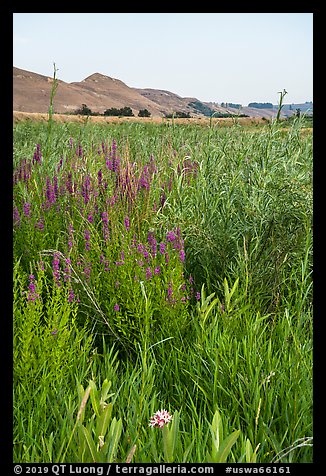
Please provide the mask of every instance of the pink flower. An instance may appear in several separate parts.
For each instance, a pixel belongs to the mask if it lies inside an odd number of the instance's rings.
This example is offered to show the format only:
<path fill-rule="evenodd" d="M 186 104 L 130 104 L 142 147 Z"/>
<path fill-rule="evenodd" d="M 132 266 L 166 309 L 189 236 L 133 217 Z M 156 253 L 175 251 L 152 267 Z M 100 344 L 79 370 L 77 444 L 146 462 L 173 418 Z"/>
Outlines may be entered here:
<path fill-rule="evenodd" d="M 149 426 L 162 428 L 169 423 L 172 419 L 172 415 L 167 411 L 163 409 L 158 411 L 150 418 Z"/>

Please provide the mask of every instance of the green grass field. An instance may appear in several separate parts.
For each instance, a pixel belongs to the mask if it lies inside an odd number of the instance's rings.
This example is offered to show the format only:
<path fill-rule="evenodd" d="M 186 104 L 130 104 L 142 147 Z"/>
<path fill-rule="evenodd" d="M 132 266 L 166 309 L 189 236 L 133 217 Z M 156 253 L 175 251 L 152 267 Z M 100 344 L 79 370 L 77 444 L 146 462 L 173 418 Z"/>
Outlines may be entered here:
<path fill-rule="evenodd" d="M 301 116 L 284 129 L 276 122 L 249 128 L 236 123 L 231 127 L 211 124 L 145 123 L 90 124 L 18 122 L 14 128 L 14 186 L 13 190 L 14 260 L 14 462 L 103 462 L 231 462 L 312 462 L 312 131 L 301 133 L 304 120 Z M 158 427 L 149 425 L 150 418 L 160 409 L 167 409 L 173 420 Z"/>

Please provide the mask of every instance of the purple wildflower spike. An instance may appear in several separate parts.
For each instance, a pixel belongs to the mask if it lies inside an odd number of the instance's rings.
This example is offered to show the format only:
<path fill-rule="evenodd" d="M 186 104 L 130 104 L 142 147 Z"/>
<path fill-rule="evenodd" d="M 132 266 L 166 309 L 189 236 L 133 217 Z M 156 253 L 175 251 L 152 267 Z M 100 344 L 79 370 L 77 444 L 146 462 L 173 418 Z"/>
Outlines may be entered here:
<path fill-rule="evenodd" d="M 155 239 L 154 232 L 150 231 L 149 230 L 148 237 L 148 242 L 150 246 L 152 254 L 155 258 L 156 255 L 157 249 L 157 240 Z"/>
<path fill-rule="evenodd" d="M 101 214 L 102 220 L 102 227 L 104 240 L 107 241 L 110 235 L 110 234 L 108 226 L 108 213 L 106 212 L 102 212 L 102 216 Z"/>
<path fill-rule="evenodd" d="M 124 220 L 124 224 L 127 231 L 129 231 L 130 227 L 130 221 L 129 216 L 126 216 Z"/>
<path fill-rule="evenodd" d="M 29 202 L 25 202 L 23 206 L 23 212 L 25 216 L 29 218 L 30 216 L 30 212 L 31 204 Z"/>
<path fill-rule="evenodd" d="M 41 163 L 42 159 L 42 155 L 41 151 L 40 144 L 37 144 L 36 147 L 36 149 L 33 156 L 33 166 L 36 163 Z"/>
<path fill-rule="evenodd" d="M 151 267 L 147 267 L 146 270 L 146 280 L 148 280 L 152 278 L 152 272 L 150 268 Z"/>
<path fill-rule="evenodd" d="M 34 275 L 30 275 L 29 278 L 28 295 L 27 299 L 29 300 L 27 301 L 34 301 L 40 297 L 40 296 L 37 292 L 36 294 L 35 277 Z"/>
<path fill-rule="evenodd" d="M 17 206 L 14 206 L 13 211 L 13 219 L 14 225 L 19 226 L 20 224 L 20 216 L 19 211 Z"/>
<path fill-rule="evenodd" d="M 85 248 L 88 252 L 90 249 L 90 234 L 89 230 L 86 229 L 84 233 L 85 243 Z"/>
<path fill-rule="evenodd" d="M 167 231 L 166 238 L 168 242 L 173 242 L 175 241 L 177 237 L 175 233 L 173 231 L 169 231 L 168 233 Z"/>
<path fill-rule="evenodd" d="M 101 169 L 99 170 L 97 176 L 98 174 L 98 187 L 101 188 L 102 184 L 102 171 Z"/>
<path fill-rule="evenodd" d="M 70 303 L 74 301 L 75 297 L 74 292 L 72 288 L 69 289 L 68 302 L 70 302 Z"/>

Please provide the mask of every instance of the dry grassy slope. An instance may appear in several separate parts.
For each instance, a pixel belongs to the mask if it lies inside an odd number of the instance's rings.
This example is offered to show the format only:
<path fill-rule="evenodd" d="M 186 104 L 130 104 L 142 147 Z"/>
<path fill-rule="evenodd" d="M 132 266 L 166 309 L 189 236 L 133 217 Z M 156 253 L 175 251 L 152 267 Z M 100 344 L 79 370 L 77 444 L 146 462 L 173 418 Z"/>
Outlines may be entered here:
<path fill-rule="evenodd" d="M 190 115 L 198 115 L 198 111 L 189 105 L 189 103 L 195 101 L 199 100 L 195 98 L 184 98 L 176 94 L 169 91 L 149 88 L 142 89 L 138 88 L 137 90 L 143 97 L 147 98 L 161 107 L 162 106 L 170 112 L 174 112 L 179 111 L 192 114 Z"/>
<path fill-rule="evenodd" d="M 225 113 L 229 113 L 237 115 L 240 113 L 246 114 L 250 117 L 263 117 L 268 118 L 275 117 L 276 113 L 274 109 L 261 109 L 244 107 L 239 110 L 235 108 L 227 108 L 219 106 L 214 103 L 201 101 L 196 98 L 185 97 L 181 97 L 176 94 L 169 91 L 147 88 L 143 89 L 137 89 L 141 95 L 160 105 L 164 105 L 170 111 L 176 111 L 189 112 L 193 117 L 202 116 L 195 107 L 188 105 L 191 103 L 198 102 L 209 108 L 214 112 Z M 281 113 L 281 117 L 285 117 L 286 114 Z"/>
<path fill-rule="evenodd" d="M 142 89 L 129 87 L 120 80 L 96 73 L 79 82 L 67 83 L 59 79 L 54 104 L 54 108 L 57 113 L 70 113 L 85 104 L 94 112 L 102 112 L 111 107 L 120 108 L 130 106 L 136 116 L 140 109 L 148 109 L 153 117 L 161 117 L 168 113 L 179 111 L 188 113 L 192 116 L 203 116 L 188 103 L 199 100 L 195 98 L 183 98 L 176 94 L 169 91 L 146 88 Z M 13 107 L 14 111 L 44 113 L 48 112 L 52 82 L 52 78 L 13 67 Z M 208 104 L 212 109 L 226 111 L 221 108 Z"/>
<path fill-rule="evenodd" d="M 142 89 L 129 87 L 120 80 L 96 73 L 79 82 L 68 83 L 59 80 L 54 103 L 54 110 L 58 113 L 71 113 L 85 104 L 94 112 L 102 113 L 107 109 L 112 107 L 119 108 L 129 106 L 136 116 L 140 109 L 148 109 L 153 117 L 161 117 L 168 113 L 179 111 L 187 113 L 194 117 L 204 117 L 198 110 L 188 104 L 192 102 L 198 102 L 217 112 L 230 112 L 236 114 L 240 113 L 237 109 L 223 108 L 213 103 L 202 102 L 195 98 L 184 98 L 170 91 L 147 88 Z M 46 113 L 49 107 L 52 82 L 53 78 L 13 67 L 13 109 L 16 111 L 42 113 Z M 252 117 L 264 117 L 268 118 L 275 114 L 275 110 L 263 109 L 257 109 L 244 107 L 240 112 L 244 113 Z"/>
<path fill-rule="evenodd" d="M 15 68 L 14 67 L 13 84 L 13 108 L 18 111 L 47 113 L 49 107 L 52 84 L 52 78 Z M 90 104 L 94 99 L 93 95 L 81 89 L 77 86 L 69 84 L 59 80 L 57 92 L 55 97 L 54 108 L 57 112 L 70 112 L 81 106 L 82 103 Z"/>
<path fill-rule="evenodd" d="M 74 85 L 80 89 L 93 95 L 100 103 L 99 107 L 96 110 L 103 113 L 105 109 L 112 107 L 121 108 L 127 106 L 131 108 L 136 115 L 140 109 L 148 109 L 153 116 L 159 116 L 166 112 L 165 108 L 158 107 L 157 104 L 141 95 L 135 88 L 130 88 L 120 80 L 96 73 L 77 83 L 71 83 L 69 84 Z M 86 104 L 93 110 L 87 102 Z"/>
<path fill-rule="evenodd" d="M 136 115 L 140 109 L 148 109 L 153 116 L 162 116 L 166 109 L 149 100 L 140 95 L 134 88 L 130 88 L 121 81 L 97 73 L 80 82 L 68 83 L 59 80 L 54 103 L 54 108 L 56 112 L 61 113 L 72 112 L 85 103 L 92 111 L 102 113 L 107 109 L 111 107 L 123 107 L 128 106 L 132 108 Z M 17 111 L 43 113 L 48 111 L 52 84 L 52 78 L 47 77 L 39 74 L 13 67 L 13 109 Z"/>

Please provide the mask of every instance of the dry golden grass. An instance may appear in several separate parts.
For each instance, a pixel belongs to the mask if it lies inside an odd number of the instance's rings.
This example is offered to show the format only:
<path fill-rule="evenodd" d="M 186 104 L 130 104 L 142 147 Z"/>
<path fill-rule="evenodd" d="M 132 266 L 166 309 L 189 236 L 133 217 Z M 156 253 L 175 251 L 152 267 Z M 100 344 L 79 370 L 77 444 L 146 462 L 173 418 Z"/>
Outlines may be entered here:
<path fill-rule="evenodd" d="M 84 123 L 87 121 L 93 123 L 107 123 L 107 124 L 132 122 L 152 123 L 157 124 L 168 123 L 172 124 L 173 120 L 177 124 L 197 124 L 207 126 L 212 122 L 214 126 L 218 125 L 224 127 L 228 127 L 234 125 L 235 119 L 233 118 L 211 118 L 206 117 L 178 118 L 150 117 L 151 118 L 131 117 L 89 116 L 60 114 L 53 114 L 53 120 L 59 123 L 71 122 Z M 48 113 L 32 113 L 17 111 L 13 111 L 13 121 L 14 125 L 22 121 L 28 120 L 33 121 L 48 122 Z M 257 132 L 261 129 L 253 126 L 256 126 L 266 124 L 266 120 L 261 118 L 251 117 L 242 117 L 236 119 L 238 123 L 248 128 L 248 131 Z M 304 127 L 300 130 L 302 134 L 308 134 L 313 132 L 313 128 Z M 282 129 L 284 133 L 288 132 L 289 128 L 285 127 Z"/>
<path fill-rule="evenodd" d="M 215 124 L 220 124 L 224 126 L 231 126 L 235 123 L 233 118 L 213 118 L 211 119 L 206 117 L 186 118 L 175 118 L 175 119 L 159 117 L 142 118 L 138 117 L 130 117 L 90 116 L 88 117 L 81 115 L 53 114 L 53 120 L 60 123 L 71 122 L 84 123 L 86 120 L 93 123 L 118 123 L 133 122 L 166 123 L 173 122 L 181 124 L 189 124 L 187 123 L 207 125 L 211 121 Z M 48 113 L 32 113 L 17 111 L 13 111 L 13 123 L 16 124 L 19 122 L 27 120 L 44 122 L 48 121 Z M 242 125 L 251 125 L 262 124 L 266 121 L 260 118 L 255 118 L 249 117 L 247 118 L 238 118 L 236 121 Z"/>

